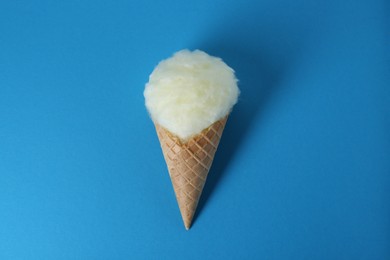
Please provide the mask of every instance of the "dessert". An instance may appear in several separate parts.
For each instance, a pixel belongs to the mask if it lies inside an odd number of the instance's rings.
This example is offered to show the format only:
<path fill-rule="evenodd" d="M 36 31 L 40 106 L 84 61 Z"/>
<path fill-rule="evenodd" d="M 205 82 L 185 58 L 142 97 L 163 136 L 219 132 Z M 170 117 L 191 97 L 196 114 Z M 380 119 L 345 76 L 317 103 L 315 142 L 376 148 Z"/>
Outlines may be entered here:
<path fill-rule="evenodd" d="M 150 76 L 144 90 L 145 104 L 155 126 L 181 213 L 185 227 L 189 229 L 210 168 L 229 114 L 236 102 L 240 92 L 237 86 L 237 80 L 233 70 L 219 58 L 211 56 L 200 50 L 191 51 L 183 50 L 176 53 L 170 58 L 160 62 Z"/>

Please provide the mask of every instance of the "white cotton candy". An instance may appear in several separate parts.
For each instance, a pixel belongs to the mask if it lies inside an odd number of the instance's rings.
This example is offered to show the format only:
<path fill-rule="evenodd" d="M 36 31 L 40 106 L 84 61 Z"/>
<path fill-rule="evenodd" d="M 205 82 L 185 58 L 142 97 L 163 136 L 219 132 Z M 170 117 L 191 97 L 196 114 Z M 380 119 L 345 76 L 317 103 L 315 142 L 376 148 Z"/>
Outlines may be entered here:
<path fill-rule="evenodd" d="M 192 52 L 188 50 L 183 50 L 176 53 L 171 58 L 161 61 L 149 77 L 149 81 L 146 85 L 144 93 L 146 106 L 154 122 L 160 125 L 179 137 L 184 140 L 199 133 L 215 122 L 228 115 L 234 105 L 237 101 L 239 91 L 233 69 L 228 66 L 219 58 L 211 56 L 200 50 L 196 50 Z"/>

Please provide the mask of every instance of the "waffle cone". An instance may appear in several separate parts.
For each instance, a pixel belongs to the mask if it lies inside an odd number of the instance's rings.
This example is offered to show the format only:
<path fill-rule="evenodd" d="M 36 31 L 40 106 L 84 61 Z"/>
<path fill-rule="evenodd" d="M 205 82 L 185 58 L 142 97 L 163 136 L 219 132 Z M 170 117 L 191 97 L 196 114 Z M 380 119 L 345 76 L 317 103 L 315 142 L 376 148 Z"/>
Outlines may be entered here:
<path fill-rule="evenodd" d="M 225 117 L 210 126 L 199 134 L 185 141 L 182 140 L 164 128 L 157 124 L 155 124 L 156 129 L 163 153 L 175 193 L 185 227 L 188 230 L 191 225 L 193 217 L 212 163 L 224 128 L 228 117 Z"/>

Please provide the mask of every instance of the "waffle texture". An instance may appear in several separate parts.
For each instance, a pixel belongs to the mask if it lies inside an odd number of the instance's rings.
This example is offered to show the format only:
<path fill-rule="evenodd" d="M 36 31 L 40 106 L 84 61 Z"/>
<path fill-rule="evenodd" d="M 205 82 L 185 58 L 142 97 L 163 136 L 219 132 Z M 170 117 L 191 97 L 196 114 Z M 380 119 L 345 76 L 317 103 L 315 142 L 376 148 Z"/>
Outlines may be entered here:
<path fill-rule="evenodd" d="M 225 117 L 210 126 L 197 135 L 184 142 L 179 138 L 164 128 L 157 124 L 155 124 L 156 129 L 163 153 L 168 169 L 179 207 L 186 229 L 190 228 L 194 214 L 212 163 L 224 128 L 228 117 Z"/>

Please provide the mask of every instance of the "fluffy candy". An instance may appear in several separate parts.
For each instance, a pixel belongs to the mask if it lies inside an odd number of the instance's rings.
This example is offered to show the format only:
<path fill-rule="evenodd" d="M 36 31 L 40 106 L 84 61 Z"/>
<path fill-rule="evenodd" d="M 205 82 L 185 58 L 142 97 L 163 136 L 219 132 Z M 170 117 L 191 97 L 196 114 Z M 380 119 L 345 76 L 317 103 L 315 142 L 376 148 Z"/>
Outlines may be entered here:
<path fill-rule="evenodd" d="M 239 90 L 237 86 L 237 80 L 234 74 L 234 70 L 229 67 L 219 58 L 211 56 L 204 52 L 199 50 L 191 51 L 187 50 L 183 50 L 174 54 L 171 58 L 161 61 L 151 74 L 144 90 L 145 104 L 154 122 L 160 125 L 179 137 L 184 140 L 199 133 L 217 121 L 229 114 L 233 106 L 237 101 Z"/>

